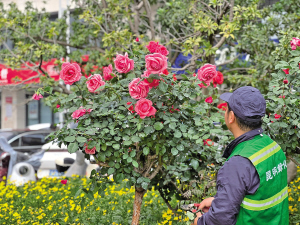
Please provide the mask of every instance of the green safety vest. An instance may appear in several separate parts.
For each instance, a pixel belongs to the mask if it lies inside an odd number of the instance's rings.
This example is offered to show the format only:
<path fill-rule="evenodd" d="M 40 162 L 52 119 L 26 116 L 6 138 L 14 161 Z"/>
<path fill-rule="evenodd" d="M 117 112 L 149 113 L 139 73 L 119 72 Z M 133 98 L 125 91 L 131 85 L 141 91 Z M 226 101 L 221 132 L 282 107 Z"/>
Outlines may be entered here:
<path fill-rule="evenodd" d="M 235 147 L 227 160 L 236 155 L 238 155 L 249 159 L 255 167 L 258 173 L 260 180 L 260 186 L 254 194 L 245 196 L 241 205 L 239 213 L 237 217 L 237 225 L 289 225 L 288 197 L 287 176 L 287 167 L 285 155 L 281 149 L 281 147 L 268 136 L 264 134 L 255 136 L 252 140 L 246 141 L 239 144 Z"/>

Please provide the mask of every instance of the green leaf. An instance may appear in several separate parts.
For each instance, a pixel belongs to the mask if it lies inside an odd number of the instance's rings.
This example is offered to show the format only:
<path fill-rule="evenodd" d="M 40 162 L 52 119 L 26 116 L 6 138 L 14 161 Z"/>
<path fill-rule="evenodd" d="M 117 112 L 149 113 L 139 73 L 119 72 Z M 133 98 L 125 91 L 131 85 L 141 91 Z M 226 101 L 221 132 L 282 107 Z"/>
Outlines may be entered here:
<path fill-rule="evenodd" d="M 156 122 L 154 125 L 155 130 L 160 130 L 164 127 L 163 123 L 160 122 Z"/>
<path fill-rule="evenodd" d="M 179 151 L 183 151 L 184 150 L 184 146 L 182 145 L 178 145 L 177 148 Z"/>
<path fill-rule="evenodd" d="M 137 168 L 138 168 L 138 163 L 136 161 L 132 161 L 133 166 Z"/>
<path fill-rule="evenodd" d="M 171 152 L 174 156 L 178 154 L 178 150 L 176 148 L 172 148 L 171 151 Z"/>
<path fill-rule="evenodd" d="M 68 142 L 74 142 L 75 140 L 75 136 L 69 136 L 64 139 L 64 140 Z"/>
<path fill-rule="evenodd" d="M 75 153 L 78 149 L 78 145 L 75 141 L 75 143 L 72 143 L 68 145 L 68 152 L 71 153 Z"/>
<path fill-rule="evenodd" d="M 180 131 L 176 130 L 174 134 L 174 137 L 179 138 L 183 135 L 182 134 Z"/>
<path fill-rule="evenodd" d="M 120 144 L 113 144 L 112 148 L 113 147 L 115 149 L 120 149 Z"/>
<path fill-rule="evenodd" d="M 143 148 L 143 153 L 144 155 L 148 155 L 150 151 L 151 150 L 147 147 Z"/>
<path fill-rule="evenodd" d="M 132 136 L 131 140 L 134 142 L 139 142 L 141 139 L 137 136 Z"/>
<path fill-rule="evenodd" d="M 108 171 L 108 175 L 110 175 L 114 173 L 115 171 L 115 169 L 113 168 L 109 168 Z"/>
<path fill-rule="evenodd" d="M 144 182 L 143 181 L 141 185 L 143 189 L 147 190 L 148 187 L 148 183 Z"/>
<path fill-rule="evenodd" d="M 84 137 L 79 136 L 75 139 L 79 142 L 82 143 L 87 142 L 87 139 Z"/>
<path fill-rule="evenodd" d="M 199 166 L 199 162 L 197 160 L 193 159 L 191 161 L 191 165 L 196 171 Z"/>
<path fill-rule="evenodd" d="M 169 124 L 169 127 L 174 130 L 176 127 L 176 123 L 173 122 Z"/>
<path fill-rule="evenodd" d="M 167 90 L 168 88 L 168 85 L 162 81 L 161 83 L 160 81 L 159 88 L 164 94 Z"/>

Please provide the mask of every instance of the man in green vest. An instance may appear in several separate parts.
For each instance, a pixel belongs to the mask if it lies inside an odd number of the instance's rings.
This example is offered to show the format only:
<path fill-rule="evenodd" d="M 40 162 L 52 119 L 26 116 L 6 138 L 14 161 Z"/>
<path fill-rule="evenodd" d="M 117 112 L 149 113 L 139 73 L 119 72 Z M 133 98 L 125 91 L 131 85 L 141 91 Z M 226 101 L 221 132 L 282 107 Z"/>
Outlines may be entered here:
<path fill-rule="evenodd" d="M 228 108 L 225 114 L 225 123 L 236 139 L 226 147 L 223 155 L 227 160 L 219 171 L 217 177 L 217 194 L 213 197 L 203 200 L 200 204 L 199 208 L 203 210 L 204 214 L 197 213 L 197 217 L 194 221 L 193 225 L 231 225 L 235 224 L 240 225 L 289 225 L 288 199 L 287 172 L 286 157 L 278 144 L 271 139 L 268 135 L 263 133 L 261 126 L 262 122 L 262 118 L 265 114 L 266 108 L 266 102 L 257 88 L 246 86 L 238 89 L 231 93 L 224 93 L 219 97 L 228 103 Z"/>

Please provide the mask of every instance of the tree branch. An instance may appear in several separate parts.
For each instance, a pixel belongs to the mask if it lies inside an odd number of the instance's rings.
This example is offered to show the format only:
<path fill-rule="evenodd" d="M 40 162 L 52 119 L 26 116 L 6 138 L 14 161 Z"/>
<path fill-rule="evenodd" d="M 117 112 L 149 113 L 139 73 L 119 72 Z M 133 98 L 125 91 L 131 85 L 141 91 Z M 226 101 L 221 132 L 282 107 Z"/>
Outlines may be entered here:
<path fill-rule="evenodd" d="M 231 69 L 222 71 L 223 74 L 234 71 L 239 70 L 250 70 L 254 68 L 233 68 Z"/>
<path fill-rule="evenodd" d="M 149 39 L 153 40 L 155 36 L 154 24 L 153 23 L 152 17 L 151 8 L 150 4 L 148 0 L 143 0 L 145 9 L 146 10 L 149 22 L 151 34 L 151 38 Z"/>
<path fill-rule="evenodd" d="M 175 209 L 174 210 L 168 201 L 163 194 L 160 188 L 158 190 L 161 196 L 166 204 L 171 211 L 172 209 L 172 211 L 175 215 L 178 208 L 178 207 L 177 205 Z"/>
<path fill-rule="evenodd" d="M 233 62 L 241 55 L 239 54 L 232 59 L 226 61 L 222 63 L 215 65 L 218 66 L 222 66 Z"/>
<path fill-rule="evenodd" d="M 154 170 L 148 178 L 151 180 L 157 175 L 159 171 L 162 166 L 163 165 L 157 165 L 156 169 Z"/>

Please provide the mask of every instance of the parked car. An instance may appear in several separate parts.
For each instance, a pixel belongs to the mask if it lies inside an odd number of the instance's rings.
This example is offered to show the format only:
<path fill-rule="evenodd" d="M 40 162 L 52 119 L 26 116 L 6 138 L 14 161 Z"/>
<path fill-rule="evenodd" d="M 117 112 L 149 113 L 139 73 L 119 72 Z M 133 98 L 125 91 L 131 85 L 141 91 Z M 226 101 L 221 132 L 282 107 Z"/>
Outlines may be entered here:
<path fill-rule="evenodd" d="M 42 148 L 42 146 L 48 142 L 49 141 L 45 138 L 53 131 L 51 130 L 39 130 L 35 131 L 27 130 L 0 130 L 0 136 L 5 137 L 8 143 L 15 151 L 20 152 L 31 154 Z"/>

